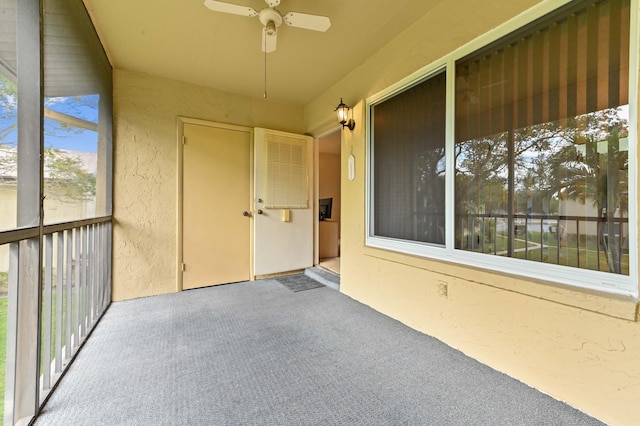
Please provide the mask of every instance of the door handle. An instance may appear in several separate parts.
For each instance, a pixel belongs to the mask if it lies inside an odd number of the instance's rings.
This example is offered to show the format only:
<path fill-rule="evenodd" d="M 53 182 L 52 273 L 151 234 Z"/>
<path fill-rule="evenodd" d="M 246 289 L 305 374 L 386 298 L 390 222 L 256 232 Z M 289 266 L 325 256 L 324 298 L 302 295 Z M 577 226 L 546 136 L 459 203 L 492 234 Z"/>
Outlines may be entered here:
<path fill-rule="evenodd" d="M 243 211 L 243 216 L 248 217 L 252 216 L 251 215 L 251 213 L 247 211 Z"/>

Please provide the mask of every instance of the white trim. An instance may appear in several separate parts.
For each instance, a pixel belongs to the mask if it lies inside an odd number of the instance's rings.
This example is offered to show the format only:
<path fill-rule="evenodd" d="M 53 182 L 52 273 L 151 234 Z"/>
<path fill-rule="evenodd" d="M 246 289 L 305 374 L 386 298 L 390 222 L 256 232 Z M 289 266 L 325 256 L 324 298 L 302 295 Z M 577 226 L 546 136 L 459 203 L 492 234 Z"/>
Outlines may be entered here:
<path fill-rule="evenodd" d="M 565 266 L 507 257 L 490 255 L 461 250 L 444 250 L 438 246 L 428 244 L 381 237 L 368 236 L 366 240 L 366 246 L 381 249 L 442 261 L 485 269 L 495 272 L 524 277 L 572 287 L 608 293 L 637 299 L 637 295 L 629 285 L 635 283 L 630 277 L 591 270 L 586 270 Z M 580 279 L 587 275 L 588 279 Z"/>
<path fill-rule="evenodd" d="M 374 166 L 372 161 L 373 157 L 373 148 L 371 138 L 372 135 L 371 104 L 370 98 L 365 101 L 365 172 L 365 245 L 368 246 L 371 236 L 371 224 L 373 220 L 374 210 L 371 204 L 372 178 L 374 175 Z"/>
<path fill-rule="evenodd" d="M 455 251 L 455 220 L 450 220 L 453 218 L 455 210 L 455 172 L 455 149 L 454 136 L 455 128 L 455 62 L 453 58 L 449 58 L 447 62 L 446 103 L 446 114 L 445 143 L 445 243 L 445 247 L 449 256 L 453 255 Z"/>
<path fill-rule="evenodd" d="M 490 255 L 455 249 L 455 224 L 453 219 L 455 208 L 454 144 L 455 94 L 455 61 L 462 58 L 515 31 L 567 4 L 571 0 L 548 0 L 542 2 L 439 59 L 366 99 L 366 163 L 368 167 L 366 178 L 365 246 L 481 268 L 512 275 L 516 275 L 572 287 L 598 291 L 638 299 L 639 294 L 638 279 L 639 270 L 638 257 L 640 252 L 638 228 L 638 133 L 638 108 L 640 55 L 638 51 L 640 45 L 639 0 L 630 0 L 631 24 L 630 28 L 629 87 L 629 141 L 629 168 L 632 172 L 628 182 L 630 198 L 629 203 L 629 276 L 507 257 Z M 374 169 L 373 159 L 371 107 L 444 70 L 447 75 L 447 87 L 445 145 L 446 164 L 445 187 L 446 218 L 444 247 L 430 244 L 387 238 L 372 235 L 374 209 L 372 196 Z"/>
<path fill-rule="evenodd" d="M 374 174 L 373 153 L 373 147 L 371 143 L 372 129 L 373 124 L 372 120 L 371 107 L 412 87 L 417 85 L 426 80 L 445 71 L 447 77 L 446 84 L 448 90 L 450 85 L 448 77 L 450 72 L 448 61 L 438 60 L 403 79 L 386 89 L 366 99 L 365 106 L 366 146 L 365 163 L 368 168 L 366 177 L 365 186 L 366 190 L 365 197 L 366 212 L 365 217 L 365 226 L 367 242 L 369 237 L 373 237 L 370 231 L 374 212 L 371 195 L 372 185 L 370 177 Z M 447 116 L 447 131 L 453 132 L 454 119 Z M 448 139 L 445 137 L 445 156 L 448 155 L 447 146 Z M 447 105 L 452 101 L 453 95 L 449 96 L 447 91 Z M 447 192 L 444 198 L 450 198 Z M 446 166 L 448 170 L 448 156 Z M 444 246 L 439 246 L 441 251 Z M 452 195 L 450 201 L 454 201 Z M 447 174 L 444 179 L 448 180 Z"/>
<path fill-rule="evenodd" d="M 629 170 L 633 171 L 632 175 L 628 177 L 628 193 L 634 195 L 633 200 L 629 200 L 629 206 L 634 208 L 628 208 L 629 224 L 629 276 L 635 284 L 634 298 L 638 299 L 640 289 L 638 257 L 640 255 L 639 242 L 638 209 L 639 204 L 638 189 L 638 175 L 640 171 L 638 167 L 638 97 L 640 93 L 638 87 L 640 77 L 639 73 L 640 59 L 639 51 L 640 47 L 640 5 L 638 0 L 630 0 L 630 45 L 629 68 L 629 132 L 628 137 L 630 141 L 628 154 Z"/>

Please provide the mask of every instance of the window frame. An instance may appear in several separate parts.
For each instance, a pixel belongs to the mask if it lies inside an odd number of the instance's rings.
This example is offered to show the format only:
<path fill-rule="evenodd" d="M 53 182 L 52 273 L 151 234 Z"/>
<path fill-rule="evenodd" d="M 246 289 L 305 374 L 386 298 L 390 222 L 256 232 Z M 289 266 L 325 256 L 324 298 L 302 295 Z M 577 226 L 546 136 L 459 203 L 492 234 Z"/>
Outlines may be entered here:
<path fill-rule="evenodd" d="M 373 144 L 369 144 L 373 131 L 373 107 L 391 98 L 425 82 L 431 78 L 444 74 L 446 87 L 445 115 L 446 119 L 445 128 L 445 163 L 448 159 L 447 146 L 447 139 L 449 120 L 453 126 L 453 122 L 448 114 L 450 101 L 449 92 L 449 80 L 447 77 L 449 71 L 447 66 L 441 65 L 431 70 L 417 79 L 411 79 L 396 90 L 389 93 L 385 96 L 374 103 L 367 103 L 367 118 L 366 122 L 367 136 L 367 147 L 371 147 L 367 151 L 367 163 L 371 172 L 367 177 L 367 189 L 367 195 L 373 194 L 373 171 L 374 167 Z M 432 247 L 438 249 L 446 247 L 447 243 L 446 239 L 447 231 L 445 228 L 445 244 L 441 244 L 432 242 L 424 242 L 409 240 L 403 240 L 391 237 L 376 236 L 375 238 L 384 240 L 388 242 L 401 241 L 406 244 L 414 244 L 420 247 Z M 374 200 L 372 195 L 366 199 L 369 207 L 367 217 L 373 228 L 374 220 Z M 446 205 L 448 194 L 446 181 L 447 177 L 445 173 L 445 203 Z M 445 224 L 448 224 L 447 217 L 445 211 Z M 449 168 L 449 164 L 446 162 L 445 170 Z M 371 229 L 367 224 L 367 229 Z"/>
<path fill-rule="evenodd" d="M 632 172 L 629 177 L 629 275 L 622 275 L 513 258 L 476 253 L 455 248 L 455 196 L 454 132 L 455 116 L 455 65 L 457 61 L 532 23 L 536 20 L 569 4 L 572 0 L 542 2 L 424 67 L 385 89 L 367 98 L 365 104 L 366 126 L 366 162 L 367 166 L 365 204 L 365 246 L 441 261 L 488 270 L 513 276 L 519 276 L 578 289 L 588 290 L 638 299 L 639 292 L 638 279 L 638 164 L 637 134 L 638 118 L 638 79 L 640 36 L 638 25 L 639 0 L 630 0 L 629 83 L 629 168 Z M 374 235 L 374 206 L 373 199 L 374 163 L 374 141 L 372 115 L 373 107 L 440 72 L 445 72 L 447 77 L 445 147 L 446 166 L 445 181 L 445 246 L 396 239 Z"/>

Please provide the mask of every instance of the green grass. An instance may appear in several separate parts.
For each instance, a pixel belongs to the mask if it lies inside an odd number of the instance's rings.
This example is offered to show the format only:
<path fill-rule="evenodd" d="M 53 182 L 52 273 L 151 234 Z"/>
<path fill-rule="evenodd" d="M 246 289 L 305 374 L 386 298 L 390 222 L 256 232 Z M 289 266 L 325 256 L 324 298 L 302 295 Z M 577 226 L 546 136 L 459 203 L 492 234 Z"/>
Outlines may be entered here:
<path fill-rule="evenodd" d="M 545 263 L 557 264 L 591 270 L 609 271 L 607 256 L 603 248 L 599 245 L 597 237 L 581 235 L 579 239 L 574 235 L 569 235 L 561 241 L 559 250 L 556 235 L 548 232 L 529 232 L 515 236 L 513 247 L 515 251 L 512 257 Z M 507 234 L 501 231 L 494 239 L 485 236 L 484 241 L 476 242 L 473 251 L 506 256 L 507 246 Z M 629 275 L 629 254 L 621 254 L 620 259 L 621 274 Z M 528 251 L 523 249 L 528 246 Z"/>
<path fill-rule="evenodd" d="M 55 341 L 57 329 L 57 296 L 56 289 L 54 286 L 52 293 L 52 298 L 51 305 L 52 303 L 51 322 L 51 358 L 49 362 L 53 361 L 55 358 Z M 64 300 L 62 305 L 63 309 L 62 316 L 62 345 L 64 348 L 65 342 L 67 313 L 66 296 L 66 292 L 63 296 Z M 42 328 L 41 341 L 44 342 L 44 330 L 45 326 L 44 311 L 44 305 L 42 308 Z M 44 346 L 42 346 L 40 371 L 43 372 L 44 354 Z M 75 288 L 72 292 L 72 309 L 75 309 Z M 43 301 L 44 303 L 44 296 Z"/>
<path fill-rule="evenodd" d="M 7 324 L 8 297 L 0 297 L 0 424 L 4 416 L 4 399 L 5 387 L 6 365 Z M 55 355 L 56 315 L 57 315 L 56 300 L 56 295 L 54 287 L 52 297 L 52 327 L 51 358 L 50 362 L 54 359 Z M 63 303 L 63 326 L 66 327 L 66 314 L 67 310 L 66 303 Z M 41 355 L 41 365 L 40 370 L 42 373 L 44 360 Z M 72 297 L 73 303 L 73 309 L 75 309 L 75 296 Z M 65 330 L 63 327 L 63 333 Z M 44 326 L 44 317 L 43 324 Z"/>
<path fill-rule="evenodd" d="M 606 253 L 601 249 L 599 253 L 594 249 L 581 248 L 579 252 L 574 248 L 561 247 L 559 257 L 557 246 L 545 246 L 542 252 L 538 250 L 529 253 L 529 260 L 575 267 L 582 269 L 608 271 L 608 263 Z M 622 254 L 620 258 L 621 275 L 629 275 L 629 254 Z M 516 253 L 516 257 L 525 259 L 524 254 L 520 253 Z"/>

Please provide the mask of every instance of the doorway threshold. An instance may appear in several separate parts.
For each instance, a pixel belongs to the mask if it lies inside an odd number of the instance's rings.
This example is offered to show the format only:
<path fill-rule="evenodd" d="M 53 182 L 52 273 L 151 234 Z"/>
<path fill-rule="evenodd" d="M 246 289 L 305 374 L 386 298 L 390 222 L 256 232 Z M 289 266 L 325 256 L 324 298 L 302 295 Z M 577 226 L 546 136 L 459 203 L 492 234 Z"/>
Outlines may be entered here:
<path fill-rule="evenodd" d="M 341 259 L 340 257 L 337 257 L 333 258 L 324 258 L 320 259 L 318 266 L 335 274 L 339 276 L 340 274 L 340 263 Z"/>
<path fill-rule="evenodd" d="M 309 277 L 334 290 L 340 291 L 340 276 L 330 271 L 318 266 L 305 269 L 304 274 Z"/>

